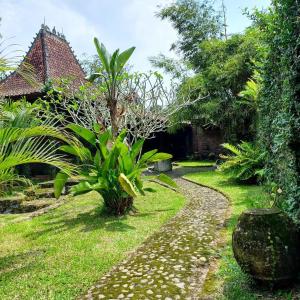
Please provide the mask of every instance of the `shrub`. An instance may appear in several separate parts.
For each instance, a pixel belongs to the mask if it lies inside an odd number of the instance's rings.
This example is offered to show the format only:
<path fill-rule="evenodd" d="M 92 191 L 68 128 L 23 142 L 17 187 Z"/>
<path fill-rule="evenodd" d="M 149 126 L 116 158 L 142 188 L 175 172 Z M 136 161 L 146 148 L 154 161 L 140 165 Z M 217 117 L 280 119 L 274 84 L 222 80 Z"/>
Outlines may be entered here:
<path fill-rule="evenodd" d="M 233 179 L 238 181 L 255 182 L 263 176 L 264 170 L 264 157 L 265 155 L 258 147 L 251 143 L 247 142 L 240 142 L 242 143 L 236 146 L 226 143 L 222 145 L 224 149 L 228 150 L 232 154 L 224 155 L 219 156 L 226 161 L 219 166 L 219 171 L 230 176 Z"/>
<path fill-rule="evenodd" d="M 83 194 L 93 191 L 98 192 L 103 198 L 105 206 L 113 215 L 122 215 L 133 209 L 133 200 L 139 193 L 143 195 L 147 191 L 153 191 L 143 187 L 142 172 L 147 168 L 148 164 L 171 158 L 172 156 L 166 153 L 158 153 L 156 149 L 145 153 L 139 158 L 144 140 L 140 140 L 133 144 L 130 149 L 125 140 L 127 130 L 123 130 L 115 139 L 111 130 L 107 130 L 103 133 L 97 134 L 90 130 L 75 124 L 71 124 L 67 127 L 78 135 L 88 143 L 89 148 L 82 145 L 68 145 L 60 147 L 62 151 L 77 156 L 82 163 L 79 167 L 79 173 L 82 178 L 79 184 L 73 187 L 71 191 L 74 195 Z M 56 197 L 59 197 L 64 185 L 69 176 L 63 173 L 59 173 L 56 178 L 55 183 L 55 189 Z M 177 186 L 168 176 L 162 174 L 155 178 L 171 186 Z M 99 127 L 94 130 L 99 132 Z"/>
<path fill-rule="evenodd" d="M 300 67 L 299 53 L 300 49 L 299 28 L 299 18 L 300 10 L 299 1 L 293 0 L 273 0 L 270 13 L 266 15 L 262 14 L 257 16 L 257 20 L 262 27 L 269 50 L 262 71 L 262 83 L 261 96 L 259 100 L 260 123 L 259 126 L 259 139 L 261 146 L 266 150 L 266 178 L 269 183 L 278 187 L 283 192 L 280 194 L 281 202 L 280 207 L 284 208 L 296 221 L 300 222 L 300 150 L 300 109 L 299 105 L 300 101 L 300 87 L 299 83 Z"/>

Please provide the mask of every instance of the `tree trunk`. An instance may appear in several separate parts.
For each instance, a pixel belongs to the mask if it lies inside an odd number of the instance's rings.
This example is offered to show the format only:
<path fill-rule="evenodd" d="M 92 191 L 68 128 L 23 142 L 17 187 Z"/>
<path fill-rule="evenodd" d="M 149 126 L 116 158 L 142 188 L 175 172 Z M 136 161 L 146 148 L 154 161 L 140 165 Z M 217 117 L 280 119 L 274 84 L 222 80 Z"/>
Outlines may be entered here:
<path fill-rule="evenodd" d="M 118 118 L 117 101 L 114 99 L 110 99 L 106 101 L 109 109 L 111 122 L 112 131 L 113 137 L 117 137 L 118 133 Z"/>

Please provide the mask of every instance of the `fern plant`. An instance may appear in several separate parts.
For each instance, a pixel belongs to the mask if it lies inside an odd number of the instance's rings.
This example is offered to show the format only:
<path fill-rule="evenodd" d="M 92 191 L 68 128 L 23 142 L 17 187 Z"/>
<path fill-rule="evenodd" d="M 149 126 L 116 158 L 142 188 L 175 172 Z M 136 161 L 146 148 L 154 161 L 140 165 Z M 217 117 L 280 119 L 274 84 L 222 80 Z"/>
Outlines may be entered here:
<path fill-rule="evenodd" d="M 143 195 L 147 191 L 152 191 L 144 187 L 142 174 L 149 164 L 163 160 L 170 159 L 172 155 L 165 153 L 158 153 L 156 149 L 145 153 L 139 158 L 141 150 L 143 146 L 144 140 L 139 140 L 130 147 L 127 144 L 125 138 L 127 133 L 124 129 L 115 139 L 110 129 L 102 133 L 97 134 L 90 130 L 75 124 L 71 124 L 66 126 L 88 143 L 89 147 L 74 145 L 75 146 L 68 145 L 60 147 L 62 151 L 76 156 L 81 161 L 79 173 L 82 179 L 79 184 L 74 186 L 71 191 L 74 195 L 83 194 L 93 191 L 98 192 L 103 198 L 105 206 L 109 212 L 115 215 L 123 215 L 133 209 L 133 200 L 139 194 Z M 55 182 L 55 191 L 56 197 L 59 197 L 66 181 L 69 175 L 62 172 L 57 175 Z M 176 187 L 176 185 L 169 177 L 164 174 L 159 174 L 156 179 L 168 185 Z M 99 128 L 95 131 L 99 132 Z"/>
<path fill-rule="evenodd" d="M 264 171 L 264 158 L 265 154 L 255 145 L 251 143 L 247 142 L 242 142 L 237 146 L 227 143 L 223 144 L 222 147 L 230 153 L 226 155 L 222 154 L 220 155 L 221 159 L 226 160 L 219 166 L 218 170 L 223 173 L 227 175 L 233 179 L 239 181 L 253 182 L 263 177 Z"/>

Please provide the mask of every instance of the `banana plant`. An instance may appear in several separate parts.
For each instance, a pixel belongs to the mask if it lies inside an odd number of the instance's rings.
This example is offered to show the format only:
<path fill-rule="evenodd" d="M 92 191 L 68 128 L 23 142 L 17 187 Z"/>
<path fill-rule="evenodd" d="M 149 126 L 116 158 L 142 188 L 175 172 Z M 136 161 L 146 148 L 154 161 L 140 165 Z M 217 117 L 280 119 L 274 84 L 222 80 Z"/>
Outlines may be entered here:
<path fill-rule="evenodd" d="M 90 76 L 88 78 L 89 81 L 93 82 L 99 77 L 103 83 L 104 81 L 105 91 L 105 95 L 107 106 L 109 110 L 113 135 L 116 136 L 118 132 L 118 112 L 117 108 L 118 96 L 118 86 L 124 74 L 124 68 L 126 64 L 132 55 L 136 47 L 132 47 L 122 52 L 118 49 L 114 51 L 112 55 L 109 53 L 103 43 L 99 43 L 98 39 L 95 36 L 94 42 L 97 52 L 99 58 L 104 69 L 99 72 L 94 73 Z"/>
<path fill-rule="evenodd" d="M 79 172 L 82 179 L 79 184 L 72 187 L 71 192 L 75 195 L 84 194 L 93 191 L 98 192 L 103 198 L 104 204 L 112 214 L 118 215 L 122 215 L 133 209 L 133 199 L 140 194 L 144 195 L 146 191 L 152 192 L 152 189 L 144 188 L 144 182 L 143 171 L 145 171 L 150 163 L 152 163 L 172 158 L 172 155 L 165 153 L 160 153 L 156 149 L 145 153 L 139 158 L 141 150 L 143 146 L 144 140 L 140 140 L 133 144 L 130 149 L 125 140 L 127 134 L 125 129 L 114 139 L 110 128 L 102 133 L 96 134 L 90 130 L 75 124 L 69 124 L 67 127 L 82 139 L 89 144 L 89 148 L 82 145 L 65 145 L 60 147 L 60 150 L 75 156 L 81 161 L 81 168 Z M 59 172 L 55 180 L 55 194 L 58 198 L 68 178 L 67 173 Z M 171 178 L 164 174 L 159 174 L 156 179 L 172 187 L 176 187 L 176 183 Z"/>

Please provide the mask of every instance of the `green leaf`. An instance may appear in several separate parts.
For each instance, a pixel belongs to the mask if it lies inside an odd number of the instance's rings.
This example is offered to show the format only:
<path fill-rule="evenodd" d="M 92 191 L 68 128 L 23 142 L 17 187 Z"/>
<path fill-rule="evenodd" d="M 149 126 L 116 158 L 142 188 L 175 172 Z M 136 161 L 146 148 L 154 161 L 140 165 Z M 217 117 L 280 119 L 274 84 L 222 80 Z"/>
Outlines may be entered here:
<path fill-rule="evenodd" d="M 173 156 L 171 154 L 160 152 L 161 153 L 157 153 L 152 156 L 148 161 L 151 162 L 157 162 L 159 161 L 171 159 Z"/>
<path fill-rule="evenodd" d="M 131 157 L 133 160 L 137 157 L 140 152 L 142 148 L 144 143 L 144 139 L 140 139 L 142 140 L 138 140 L 136 143 L 135 142 L 132 146 L 130 153 L 131 153 Z"/>
<path fill-rule="evenodd" d="M 84 194 L 93 190 L 91 185 L 86 181 L 84 181 L 80 182 L 80 183 L 76 185 L 71 188 L 71 192 L 75 195 L 77 195 Z"/>
<path fill-rule="evenodd" d="M 68 125 L 65 127 L 71 130 L 88 142 L 92 145 L 95 146 L 96 142 L 96 137 L 94 133 L 92 131 L 77 124 L 73 124 L 73 123 Z"/>
<path fill-rule="evenodd" d="M 59 151 L 60 150 L 64 152 L 78 157 L 82 160 L 92 160 L 92 156 L 90 151 L 88 148 L 84 147 L 67 145 L 62 145 L 64 146 L 59 147 Z"/>
<path fill-rule="evenodd" d="M 120 73 L 129 59 L 133 53 L 135 49 L 135 47 L 132 47 L 128 49 L 121 53 L 120 54 L 118 57 L 117 62 L 117 72 Z"/>
<path fill-rule="evenodd" d="M 97 169 L 100 169 L 101 165 L 101 157 L 100 150 L 97 150 L 94 158 L 94 164 Z"/>
<path fill-rule="evenodd" d="M 139 163 L 143 163 L 148 161 L 158 150 L 156 149 L 149 151 L 143 154 L 140 160 L 139 159 Z"/>
<path fill-rule="evenodd" d="M 127 129 L 125 127 L 119 134 L 117 138 L 116 137 L 116 142 L 120 142 L 123 143 L 125 138 L 126 138 L 127 133 Z"/>
<path fill-rule="evenodd" d="M 158 191 L 152 188 L 148 187 L 149 188 L 144 188 L 144 191 L 153 193 Z"/>
<path fill-rule="evenodd" d="M 157 179 L 162 182 L 172 187 L 177 188 L 177 184 L 168 176 L 164 174 L 159 174 L 161 175 L 156 176 Z"/>
<path fill-rule="evenodd" d="M 86 77 L 86 80 L 90 81 L 88 82 L 93 82 L 98 78 L 103 76 L 103 74 L 99 73 L 95 73 L 91 74 L 92 75 Z"/>
<path fill-rule="evenodd" d="M 125 192 L 129 195 L 133 197 L 137 197 L 138 195 L 129 179 L 127 178 L 125 174 L 121 173 L 118 178 L 120 184 Z"/>
<path fill-rule="evenodd" d="M 112 76 L 114 79 L 117 71 L 116 68 L 116 60 L 119 53 L 119 49 L 118 49 L 113 53 L 110 63 L 110 68 L 112 75 Z"/>
<path fill-rule="evenodd" d="M 94 43 L 99 57 L 107 73 L 110 74 L 110 70 L 109 66 L 110 56 L 104 45 L 101 42 L 101 46 L 97 38 L 95 36 L 94 41 Z"/>
<path fill-rule="evenodd" d="M 62 172 L 59 172 L 56 176 L 54 182 L 54 193 L 56 198 L 58 199 L 61 195 L 63 189 L 69 177 L 68 175 Z"/>

